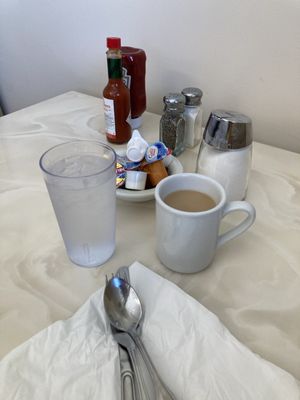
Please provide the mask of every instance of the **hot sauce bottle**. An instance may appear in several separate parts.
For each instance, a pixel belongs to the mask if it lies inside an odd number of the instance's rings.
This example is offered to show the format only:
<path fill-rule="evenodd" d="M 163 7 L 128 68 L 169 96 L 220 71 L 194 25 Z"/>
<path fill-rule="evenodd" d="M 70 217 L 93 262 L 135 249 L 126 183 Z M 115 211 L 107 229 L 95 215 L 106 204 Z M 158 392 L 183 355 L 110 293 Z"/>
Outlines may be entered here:
<path fill-rule="evenodd" d="M 107 40 L 107 61 L 109 81 L 103 91 L 103 98 L 106 132 L 106 137 L 109 142 L 120 144 L 128 142 L 131 137 L 131 127 L 128 122 L 128 118 L 130 113 L 130 93 L 128 89 L 125 85 L 122 78 L 122 66 L 121 43 L 121 39 L 116 37 L 109 37 Z"/>

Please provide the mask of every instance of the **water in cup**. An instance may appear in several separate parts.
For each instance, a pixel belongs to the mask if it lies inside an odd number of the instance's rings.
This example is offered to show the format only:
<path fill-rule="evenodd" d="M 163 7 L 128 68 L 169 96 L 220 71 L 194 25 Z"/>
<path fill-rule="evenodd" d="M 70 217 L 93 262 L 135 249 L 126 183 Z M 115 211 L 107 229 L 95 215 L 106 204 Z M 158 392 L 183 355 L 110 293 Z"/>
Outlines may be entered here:
<path fill-rule="evenodd" d="M 40 164 L 44 172 L 45 180 L 49 194 L 69 257 L 75 264 L 91 267 L 103 264 L 113 254 L 115 247 L 115 196 L 115 170 L 114 166 L 115 154 L 108 146 L 87 141 L 79 141 L 68 144 L 60 145 L 55 148 L 51 149 L 42 156 Z M 67 148 L 65 152 L 63 146 Z"/>

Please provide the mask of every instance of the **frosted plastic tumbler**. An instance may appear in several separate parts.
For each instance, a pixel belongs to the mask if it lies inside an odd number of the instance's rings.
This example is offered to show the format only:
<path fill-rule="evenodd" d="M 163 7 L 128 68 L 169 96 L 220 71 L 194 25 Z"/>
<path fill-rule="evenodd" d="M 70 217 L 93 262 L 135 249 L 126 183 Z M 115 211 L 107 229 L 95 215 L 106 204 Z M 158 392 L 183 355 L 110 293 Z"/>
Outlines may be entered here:
<path fill-rule="evenodd" d="M 102 264 L 110 258 L 115 249 L 116 203 L 116 176 L 115 167 L 116 155 L 113 149 L 105 144 L 97 141 L 78 140 L 58 145 L 48 150 L 41 156 L 40 164 L 48 191 L 56 216 L 69 258 L 75 264 L 85 267 L 94 267 Z"/>

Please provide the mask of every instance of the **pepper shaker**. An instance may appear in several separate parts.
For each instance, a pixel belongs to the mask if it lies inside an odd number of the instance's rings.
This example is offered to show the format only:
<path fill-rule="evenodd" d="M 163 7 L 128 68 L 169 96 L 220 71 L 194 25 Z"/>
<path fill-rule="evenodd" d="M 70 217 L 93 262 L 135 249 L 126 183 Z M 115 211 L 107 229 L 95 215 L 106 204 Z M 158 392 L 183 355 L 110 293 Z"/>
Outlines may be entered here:
<path fill-rule="evenodd" d="M 216 180 L 224 187 L 228 201 L 237 200 L 242 200 L 245 198 L 248 184 L 248 180 L 251 166 L 252 150 L 252 128 L 251 119 L 245 115 L 233 111 L 217 110 L 211 113 L 203 134 L 203 139 L 199 151 L 197 162 L 196 172 L 212 177 Z"/>
<path fill-rule="evenodd" d="M 201 100 L 204 93 L 198 88 L 193 87 L 189 87 L 182 90 L 182 93 L 185 97 L 185 109 L 184 113 L 185 123 L 185 135 L 184 139 L 185 147 L 193 148 L 200 142 L 202 133 L 202 118 L 203 110 L 202 112 Z"/>
<path fill-rule="evenodd" d="M 165 105 L 163 114 L 160 121 L 160 139 L 167 147 L 171 149 L 174 156 L 177 156 L 183 152 L 185 148 L 184 142 L 185 124 L 185 120 L 183 116 L 185 100 L 185 98 L 182 94 L 178 93 L 169 93 L 168 95 L 164 96 L 163 100 Z"/>

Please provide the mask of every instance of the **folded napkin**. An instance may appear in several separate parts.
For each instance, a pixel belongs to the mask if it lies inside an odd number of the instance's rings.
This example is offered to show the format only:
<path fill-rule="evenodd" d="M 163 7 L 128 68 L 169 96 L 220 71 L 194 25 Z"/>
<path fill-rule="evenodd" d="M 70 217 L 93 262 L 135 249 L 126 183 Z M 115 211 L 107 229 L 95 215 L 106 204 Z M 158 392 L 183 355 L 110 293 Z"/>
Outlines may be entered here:
<path fill-rule="evenodd" d="M 136 261 L 130 268 L 131 283 L 141 298 L 146 313 L 143 328 L 143 341 L 159 373 L 178 400 L 270 400 L 299 400 L 299 388 L 295 379 L 288 373 L 253 353 L 230 334 L 217 317 L 177 287 L 140 264 Z M 120 400 L 120 379 L 118 349 L 110 332 L 103 306 L 103 288 L 91 296 L 85 304 L 69 320 L 57 322 L 40 332 L 8 354 L 0 363 L 0 399 L 11 400 L 49 400 Z"/>

